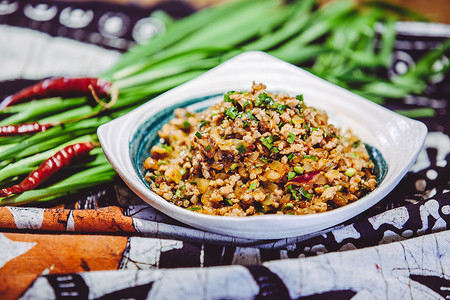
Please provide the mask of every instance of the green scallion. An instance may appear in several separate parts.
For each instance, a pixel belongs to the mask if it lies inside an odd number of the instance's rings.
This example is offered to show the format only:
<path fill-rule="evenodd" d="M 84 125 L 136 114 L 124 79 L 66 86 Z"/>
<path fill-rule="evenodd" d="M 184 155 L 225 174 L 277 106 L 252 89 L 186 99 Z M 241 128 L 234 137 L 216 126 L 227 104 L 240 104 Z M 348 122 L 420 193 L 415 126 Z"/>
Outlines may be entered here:
<path fill-rule="evenodd" d="M 302 174 L 304 173 L 304 169 L 300 166 L 296 166 L 295 165 L 294 170 L 297 174 Z"/>
<path fill-rule="evenodd" d="M 195 207 L 190 207 L 186 209 L 193 211 L 196 211 L 201 209 L 202 208 L 197 206 Z"/>
<path fill-rule="evenodd" d="M 182 126 L 184 129 L 188 129 L 192 126 L 191 125 L 188 121 L 184 121 L 182 124 Z"/>
<path fill-rule="evenodd" d="M 233 120 L 237 117 L 239 112 L 238 111 L 236 107 L 232 106 L 232 107 L 227 108 L 224 113 L 227 117 Z"/>
<path fill-rule="evenodd" d="M 288 181 L 292 179 L 296 176 L 296 173 L 291 171 L 291 172 L 288 173 Z"/>
<path fill-rule="evenodd" d="M 290 161 L 294 158 L 294 153 L 290 153 L 287 157 L 289 162 Z"/>
<path fill-rule="evenodd" d="M 316 156 L 312 155 L 304 155 L 303 158 L 306 159 L 310 159 L 314 161 L 318 161 L 320 159 Z"/>
<path fill-rule="evenodd" d="M 303 94 L 298 94 L 300 95 L 296 95 L 295 98 L 300 101 L 304 101 L 304 99 Z"/>
<path fill-rule="evenodd" d="M 228 198 L 224 198 L 224 202 L 225 201 L 227 205 L 232 206 L 235 204 L 231 201 L 232 200 Z"/>
<path fill-rule="evenodd" d="M 261 136 L 260 141 L 264 146 L 270 150 L 271 150 L 273 146 L 272 147 L 273 137 L 271 136 L 266 138 Z"/>
<path fill-rule="evenodd" d="M 310 200 L 312 199 L 312 194 L 308 192 L 302 187 L 300 187 L 298 191 L 301 195 Z"/>
<path fill-rule="evenodd" d="M 228 91 L 228 92 L 224 94 L 224 102 L 230 102 L 234 104 L 235 104 L 235 100 L 230 98 L 230 94 L 231 95 L 235 93 L 235 91 Z"/>
<path fill-rule="evenodd" d="M 296 136 L 296 135 L 290 132 L 289 132 L 287 140 L 288 143 L 293 144 L 295 140 Z"/>
<path fill-rule="evenodd" d="M 287 107 L 288 109 L 288 105 L 281 105 L 280 103 L 276 109 L 276 110 L 280 115 L 283 114 L 286 109 Z"/>
<path fill-rule="evenodd" d="M 349 168 L 345 171 L 345 175 L 349 177 L 351 177 L 355 175 L 357 171 L 357 170 L 353 168 Z"/>
<path fill-rule="evenodd" d="M 246 152 L 247 150 L 244 144 L 242 144 L 242 143 L 238 145 L 237 148 L 239 154 L 242 154 Z"/>
<path fill-rule="evenodd" d="M 288 203 L 283 206 L 282 211 L 289 210 L 294 208 L 294 205 L 292 203 Z"/>
<path fill-rule="evenodd" d="M 166 151 L 171 152 L 173 151 L 172 147 L 170 145 L 162 144 L 161 143 L 161 147 L 166 150 Z"/>

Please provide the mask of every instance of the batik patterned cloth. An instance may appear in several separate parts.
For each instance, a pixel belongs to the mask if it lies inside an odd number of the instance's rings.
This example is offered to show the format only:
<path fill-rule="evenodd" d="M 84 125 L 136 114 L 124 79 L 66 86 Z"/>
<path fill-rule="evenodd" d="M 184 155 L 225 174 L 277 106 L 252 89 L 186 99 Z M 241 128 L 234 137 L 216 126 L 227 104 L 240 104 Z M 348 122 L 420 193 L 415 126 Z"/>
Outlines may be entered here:
<path fill-rule="evenodd" d="M 432 98 L 409 97 L 400 103 L 387 105 L 392 109 L 428 106 L 438 110 L 435 118 L 423 119 L 429 130 L 425 146 L 411 170 L 389 195 L 368 211 L 338 226 L 307 235 L 277 240 L 254 240 L 229 237 L 192 228 L 160 213 L 139 199 L 120 180 L 96 189 L 61 199 L 56 206 L 0 207 L 0 298 L 47 299 L 65 298 L 116 299 L 357 299 L 450 299 L 450 164 L 450 121 L 449 102 L 450 78 L 437 78 L 430 87 Z M 190 14 L 194 9 L 182 1 L 159 4 L 147 9 L 94 3 L 2 1 L 0 8 L 0 91 L 4 96 L 40 78 L 65 75 L 95 75 L 113 65 L 123 51 L 154 33 L 164 29 L 160 23 L 147 17 L 153 10 L 162 9 L 177 18 Z M 391 74 L 402 72 L 429 49 L 450 36 L 450 28 L 444 25 L 400 24 Z"/>

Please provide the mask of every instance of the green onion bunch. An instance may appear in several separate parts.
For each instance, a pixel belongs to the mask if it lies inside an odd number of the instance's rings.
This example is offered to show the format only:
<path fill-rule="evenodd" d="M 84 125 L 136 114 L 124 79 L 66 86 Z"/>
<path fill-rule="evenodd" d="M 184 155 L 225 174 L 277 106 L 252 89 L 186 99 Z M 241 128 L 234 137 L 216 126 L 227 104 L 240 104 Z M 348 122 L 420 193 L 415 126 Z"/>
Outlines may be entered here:
<path fill-rule="evenodd" d="M 52 98 L 24 103 L 9 107 L 0 112 L 0 126 L 33 122 L 55 122 L 63 124 L 35 134 L 0 138 L 0 189 L 18 183 L 45 160 L 67 145 L 79 142 L 97 141 L 96 131 L 99 126 L 130 111 L 160 94 L 195 77 L 244 51 L 259 50 L 301 67 L 325 79 L 381 104 L 394 99 L 401 99 L 408 95 L 421 95 L 425 92 L 427 80 L 438 74 L 447 73 L 448 65 L 438 70 L 430 68 L 450 46 L 450 41 L 445 42 L 439 49 L 431 51 L 405 74 L 390 79 L 386 75 L 391 63 L 396 33 L 395 25 L 398 20 L 424 20 L 421 16 L 396 6 L 378 1 L 358 5 L 351 1 L 339 0 L 320 6 L 316 0 L 301 0 L 285 2 L 278 0 L 251 1 L 239 0 L 208 7 L 180 20 L 173 20 L 162 14 L 158 13 L 166 23 L 166 31 L 154 37 L 145 44 L 135 46 L 125 53 L 113 67 L 99 77 L 112 81 L 120 93 L 117 103 L 105 112 L 99 105 L 92 105 L 86 97 L 68 99 Z M 95 148 L 87 158 L 71 166 L 36 189 L 8 197 L 0 198 L 0 205 L 17 205 L 57 200 L 62 196 L 110 182 L 116 178 L 116 173 L 109 164 L 100 148 Z M 428 108 L 413 111 L 414 118 L 433 115 Z M 376 28 L 382 28 L 381 34 Z"/>

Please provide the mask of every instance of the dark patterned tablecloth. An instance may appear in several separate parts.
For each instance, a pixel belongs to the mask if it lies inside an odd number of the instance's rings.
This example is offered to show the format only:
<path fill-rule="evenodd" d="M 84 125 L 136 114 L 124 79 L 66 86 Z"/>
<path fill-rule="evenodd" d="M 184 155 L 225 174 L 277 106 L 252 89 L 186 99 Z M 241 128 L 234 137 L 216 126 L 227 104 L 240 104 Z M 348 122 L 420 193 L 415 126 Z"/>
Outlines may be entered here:
<path fill-rule="evenodd" d="M 277 240 L 253 240 L 228 237 L 191 228 L 158 212 L 135 196 L 120 180 L 74 196 L 63 198 L 56 207 L 0 207 L 0 298 L 48 299 L 59 298 L 117 299 L 121 298 L 146 299 L 254 299 L 369 299 L 450 299 L 450 137 L 450 115 L 449 108 L 450 76 L 437 78 L 428 86 L 430 97 L 408 97 L 401 101 L 385 104 L 390 109 L 433 107 L 437 113 L 435 117 L 422 119 L 429 131 L 424 147 L 415 164 L 399 184 L 389 195 L 368 211 L 336 227 L 312 234 Z M 35 81 L 49 76 L 98 74 L 113 65 L 123 51 L 165 29 L 164 24 L 149 16 L 155 11 L 163 10 L 175 18 L 181 18 L 196 10 L 184 1 L 164 1 L 147 8 L 87 2 L 23 1 L 0 1 L 0 94 L 7 95 Z M 388 75 L 405 72 L 428 50 L 450 37 L 450 26 L 441 24 L 399 23 L 393 63 Z M 444 56 L 439 63 L 449 65 L 449 58 Z"/>

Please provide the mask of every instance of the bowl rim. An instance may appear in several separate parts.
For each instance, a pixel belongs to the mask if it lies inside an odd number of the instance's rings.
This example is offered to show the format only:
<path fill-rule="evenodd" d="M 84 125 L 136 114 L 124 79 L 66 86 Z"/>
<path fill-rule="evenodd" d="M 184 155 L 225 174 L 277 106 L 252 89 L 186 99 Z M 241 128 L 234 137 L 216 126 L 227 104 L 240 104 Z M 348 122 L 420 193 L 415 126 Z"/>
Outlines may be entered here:
<path fill-rule="evenodd" d="M 164 93 L 130 112 L 99 127 L 98 132 L 99 139 L 106 157 L 119 175 L 134 193 L 158 210 L 183 223 L 209 231 L 237 237 L 248 237 L 235 227 L 248 227 L 256 229 L 269 221 L 276 224 L 289 220 L 301 220 L 307 223 L 311 223 L 316 227 L 319 220 L 326 219 L 338 221 L 313 231 L 324 229 L 342 222 L 365 211 L 382 199 L 396 186 L 413 164 L 424 144 L 427 132 L 427 128 L 422 122 L 402 116 L 342 88 L 328 82 L 306 71 L 263 52 L 255 51 L 249 51 L 238 55 L 194 79 Z M 138 178 L 138 174 L 133 175 L 134 169 L 128 168 L 133 165 L 128 146 L 118 152 L 108 135 L 113 131 L 117 130 L 121 123 L 128 122 L 130 126 L 125 134 L 127 143 L 131 143 L 131 138 L 142 124 L 151 116 L 165 108 L 170 104 L 164 103 L 168 99 L 175 97 L 177 103 L 190 98 L 203 97 L 207 94 L 211 94 L 211 88 L 185 96 L 183 92 L 190 89 L 194 86 L 207 82 L 213 77 L 217 80 L 229 68 L 240 68 L 240 64 L 254 62 L 272 64 L 282 70 L 288 70 L 294 72 L 301 72 L 303 76 L 323 85 L 324 84 L 335 91 L 350 95 L 358 101 L 363 101 L 365 106 L 375 110 L 402 122 L 416 130 L 418 134 L 416 148 L 411 150 L 402 169 L 393 174 L 390 165 L 385 178 L 375 190 L 356 201 L 348 205 L 333 210 L 315 214 L 305 215 L 261 215 L 242 217 L 208 215 L 195 212 L 173 205 L 152 191 Z M 251 238 L 258 239 L 279 238 L 295 236 L 292 231 L 275 236 L 271 234 L 257 233 Z M 205 224 L 213 223 L 220 226 L 220 228 L 212 228 L 198 224 L 205 222 Z M 379 148 L 389 166 L 388 158 L 384 152 Z M 230 232 L 230 223 L 234 229 Z M 125 154 L 125 158 L 119 156 Z"/>

